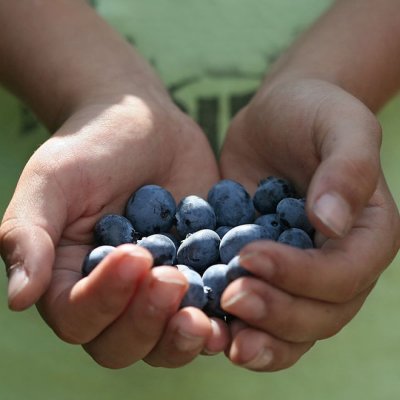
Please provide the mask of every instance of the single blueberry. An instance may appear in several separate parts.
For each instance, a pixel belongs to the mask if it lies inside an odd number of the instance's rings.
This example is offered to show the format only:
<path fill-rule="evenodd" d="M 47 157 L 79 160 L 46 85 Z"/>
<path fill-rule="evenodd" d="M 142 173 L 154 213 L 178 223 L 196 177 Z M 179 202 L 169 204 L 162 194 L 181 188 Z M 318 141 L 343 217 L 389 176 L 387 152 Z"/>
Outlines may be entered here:
<path fill-rule="evenodd" d="M 152 254 L 154 261 L 153 266 L 167 265 L 174 265 L 176 258 L 176 249 L 175 245 L 172 240 L 163 234 L 154 234 L 137 241 L 137 245 L 146 248 Z"/>
<path fill-rule="evenodd" d="M 313 235 L 314 229 L 308 219 L 305 209 L 305 199 L 290 198 L 286 198 L 281 200 L 277 206 L 277 213 L 282 224 L 286 228 L 298 228 L 306 231 L 309 235 Z"/>
<path fill-rule="evenodd" d="M 294 197 L 295 194 L 295 190 L 291 183 L 284 179 L 272 176 L 271 176 L 264 180 L 261 180 L 259 184 L 253 197 L 253 202 L 256 209 L 262 214 L 270 214 L 276 212 L 276 208 L 279 202 L 283 199 L 289 197 Z"/>
<path fill-rule="evenodd" d="M 115 250 L 115 246 L 103 245 L 95 248 L 88 252 L 83 261 L 81 272 L 83 276 L 88 276 L 103 259 L 110 253 Z"/>
<path fill-rule="evenodd" d="M 127 203 L 125 213 L 126 217 L 130 220 L 134 228 L 143 235 L 147 236 L 158 233 L 164 232 L 168 232 L 172 227 L 176 210 L 176 203 L 170 192 L 163 188 L 157 185 L 145 185 L 132 194 Z"/>
<path fill-rule="evenodd" d="M 187 238 L 182 241 L 177 253 L 177 259 L 179 264 L 183 264 L 189 266 L 201 274 L 203 273 L 205 269 L 219 260 L 219 250 L 220 238 L 216 232 L 208 229 L 203 229 L 187 236 Z"/>
<path fill-rule="evenodd" d="M 225 289 L 229 283 L 227 276 L 227 271 L 228 267 L 224 264 L 216 264 L 207 268 L 204 273 L 202 277 L 204 285 L 207 291 L 208 296 L 208 300 L 204 310 L 207 315 L 211 317 L 216 317 L 224 319 L 227 314 L 221 307 L 220 303 L 222 294 Z"/>
<path fill-rule="evenodd" d="M 177 250 L 179 248 L 181 241 L 180 239 L 176 237 L 173 233 L 169 232 L 161 232 L 160 234 L 165 236 L 172 240 Z"/>
<path fill-rule="evenodd" d="M 221 239 L 222 239 L 228 231 L 229 231 L 233 228 L 230 226 L 220 226 L 215 230 Z"/>
<path fill-rule="evenodd" d="M 309 235 L 304 231 L 300 229 L 296 228 L 290 228 L 286 230 L 279 236 L 278 241 L 280 243 L 291 245 L 291 246 L 303 249 L 314 248 L 313 242 Z"/>
<path fill-rule="evenodd" d="M 268 214 L 262 215 L 256 219 L 254 223 L 261 226 L 265 227 L 270 232 L 271 236 L 274 240 L 277 240 L 279 236 L 283 231 L 285 228 L 281 223 L 278 214 L 274 213 L 270 213 L 272 214 Z"/>
<path fill-rule="evenodd" d="M 177 265 L 178 270 L 185 276 L 189 284 L 188 289 L 181 301 L 180 308 L 190 306 L 195 307 L 201 309 L 206 305 L 207 301 L 207 293 L 206 293 L 201 275 L 194 270 L 186 266 L 181 265 Z"/>
<path fill-rule="evenodd" d="M 241 277 L 252 276 L 252 273 L 242 266 L 240 264 L 240 257 L 237 255 L 230 260 L 227 266 L 227 273 L 226 271 L 228 282 L 230 282 L 237 279 Z"/>
<path fill-rule="evenodd" d="M 182 199 L 178 205 L 175 216 L 177 232 L 181 238 L 185 238 L 188 234 L 193 233 L 202 229 L 209 229 L 214 230 L 216 226 L 216 217 L 213 209 L 209 203 L 200 197 L 192 195 Z"/>
<path fill-rule="evenodd" d="M 273 240 L 273 239 L 268 229 L 262 226 L 254 224 L 245 224 L 233 228 L 225 235 L 221 241 L 220 246 L 220 258 L 223 263 L 227 264 L 234 256 L 238 255 L 241 249 L 246 245 L 251 242 L 264 239 Z"/>
<path fill-rule="evenodd" d="M 255 217 L 255 209 L 251 197 L 242 185 L 232 180 L 221 180 L 210 189 L 207 199 L 209 203 L 213 208 L 217 219 L 217 226 L 232 226 L 232 227 L 253 222 Z"/>
<path fill-rule="evenodd" d="M 176 253 L 181 243 L 181 241 L 180 239 L 176 237 L 176 235 L 170 232 L 162 232 L 160 234 L 165 236 L 172 240 L 173 244 L 174 242 Z M 175 258 L 173 264 L 175 264 L 177 263 L 177 259 L 175 255 Z"/>
<path fill-rule="evenodd" d="M 128 219 L 121 215 L 113 214 L 108 214 L 100 218 L 95 225 L 94 230 L 94 235 L 95 241 L 98 246 L 105 245 L 116 246 L 127 243 L 134 243 L 138 238 L 136 233 L 131 223 Z"/>

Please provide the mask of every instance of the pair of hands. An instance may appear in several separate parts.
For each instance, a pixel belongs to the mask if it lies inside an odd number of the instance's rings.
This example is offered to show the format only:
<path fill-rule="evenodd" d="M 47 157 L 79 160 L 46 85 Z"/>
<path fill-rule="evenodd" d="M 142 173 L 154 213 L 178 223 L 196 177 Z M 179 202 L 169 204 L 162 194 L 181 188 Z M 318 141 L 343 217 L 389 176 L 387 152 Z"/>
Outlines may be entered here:
<path fill-rule="evenodd" d="M 62 340 L 81 345 L 100 365 L 120 369 L 142 359 L 153 366 L 176 367 L 184 365 L 200 354 L 214 354 L 224 351 L 232 362 L 252 370 L 271 371 L 290 367 L 318 340 L 334 335 L 357 313 L 385 267 L 389 265 L 399 247 L 399 214 L 385 183 L 379 162 L 380 129 L 376 119 L 362 103 L 338 87 L 324 81 L 299 79 L 264 85 L 252 101 L 232 120 L 218 165 L 201 129 L 177 108 L 163 90 L 134 96 L 105 92 L 74 109 L 56 133 L 34 153 L 23 172 L 0 229 L 1 251 L 8 267 L 10 309 L 21 310 L 36 303 L 41 316 Z M 223 177 L 238 180 L 253 193 L 259 179 L 278 174 L 288 179 L 307 197 L 309 218 L 318 230 L 319 249 L 301 250 L 271 242 L 260 242 L 249 245 L 242 252 L 242 262 L 257 278 L 242 278 L 232 283 L 223 294 L 222 307 L 240 319 L 229 326 L 217 319 L 210 319 L 201 311 L 190 307 L 177 310 L 187 286 L 185 279 L 174 267 L 151 268 L 152 260 L 148 252 L 134 245 L 123 245 L 103 261 L 89 277 L 81 279 L 80 269 L 83 258 L 91 246 L 93 225 L 104 213 L 122 213 L 127 199 L 136 188 L 148 183 L 160 184 L 170 190 L 177 200 L 188 194 L 206 195 L 210 187 Z"/>

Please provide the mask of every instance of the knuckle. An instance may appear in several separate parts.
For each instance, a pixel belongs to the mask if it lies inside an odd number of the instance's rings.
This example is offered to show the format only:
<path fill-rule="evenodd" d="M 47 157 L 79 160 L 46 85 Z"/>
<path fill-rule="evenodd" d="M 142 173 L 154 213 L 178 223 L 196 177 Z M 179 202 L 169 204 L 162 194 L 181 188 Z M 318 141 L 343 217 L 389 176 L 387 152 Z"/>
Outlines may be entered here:
<path fill-rule="evenodd" d="M 65 322 L 62 322 L 53 327 L 53 330 L 58 337 L 63 341 L 70 344 L 82 344 L 88 341 L 90 339 L 85 338 L 83 332 L 81 332 L 79 328 L 70 324 Z"/>
<path fill-rule="evenodd" d="M 318 339 L 322 340 L 330 338 L 334 336 L 340 332 L 345 325 L 347 323 L 341 319 L 337 319 L 337 320 L 331 322 L 331 324 L 325 327 L 323 333 L 322 331 Z"/>
<path fill-rule="evenodd" d="M 114 318 L 121 313 L 121 306 L 126 303 L 129 293 L 130 293 L 128 287 L 119 287 L 118 291 L 113 291 L 112 297 L 109 293 L 101 294 L 101 293 L 97 296 L 96 305 L 96 313 L 100 318 L 102 320 L 106 320 Z"/>
<path fill-rule="evenodd" d="M 285 340 L 289 340 L 291 341 L 295 339 L 295 338 L 298 339 L 299 333 L 298 329 L 294 330 L 293 327 L 291 316 L 292 315 L 288 313 L 284 313 L 277 318 L 274 327 L 275 335 Z"/>
<path fill-rule="evenodd" d="M 295 299 L 291 298 L 284 308 L 278 309 L 274 307 L 274 301 L 268 302 L 270 311 L 269 324 L 271 324 L 270 329 L 273 329 L 274 335 L 278 337 L 288 341 L 299 342 L 304 341 L 303 338 L 304 335 L 300 326 L 296 323 L 296 319 L 291 310 L 293 310 L 294 300 Z"/>
<path fill-rule="evenodd" d="M 307 342 L 300 344 L 292 344 L 288 346 L 280 347 L 275 348 L 273 352 L 274 356 L 271 363 L 267 367 L 265 370 L 267 372 L 274 372 L 287 369 L 291 367 L 296 364 L 305 353 L 313 346 L 315 342 Z"/>
<path fill-rule="evenodd" d="M 320 333 L 318 339 L 321 340 L 330 338 L 334 336 L 339 333 L 346 324 L 348 322 L 348 318 L 343 315 L 336 315 L 335 313 L 334 317 L 329 319 L 329 321 L 324 327 Z"/>
<path fill-rule="evenodd" d="M 361 283 L 360 278 L 354 271 L 353 273 L 349 273 L 347 279 L 345 283 L 339 286 L 337 295 L 335 299 L 333 299 L 335 303 L 341 304 L 346 303 L 354 299 L 360 292 Z"/>
<path fill-rule="evenodd" d="M 116 369 L 120 369 L 128 367 L 131 363 L 126 361 L 119 360 L 115 358 L 111 357 L 105 356 L 104 351 L 95 350 L 89 346 L 83 345 L 84 350 L 88 353 L 93 360 L 100 366 L 104 368 L 118 370 Z"/>

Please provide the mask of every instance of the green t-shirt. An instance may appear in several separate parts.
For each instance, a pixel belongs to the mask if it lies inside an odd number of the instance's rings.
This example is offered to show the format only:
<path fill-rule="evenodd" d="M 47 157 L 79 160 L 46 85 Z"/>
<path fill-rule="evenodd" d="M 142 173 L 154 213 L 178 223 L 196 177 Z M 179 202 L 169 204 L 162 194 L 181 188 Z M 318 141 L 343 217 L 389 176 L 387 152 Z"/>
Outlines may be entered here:
<path fill-rule="evenodd" d="M 249 100 L 269 66 L 294 39 L 302 31 L 333 1 L 329 0 L 282 0 L 278 1 L 240 0 L 205 0 L 201 1 L 185 0 L 138 2 L 122 1 L 111 2 L 98 0 L 93 3 L 99 12 L 130 41 L 135 44 L 139 51 L 151 62 L 167 86 L 174 100 L 202 126 L 214 148 L 219 147 L 230 119 Z"/>

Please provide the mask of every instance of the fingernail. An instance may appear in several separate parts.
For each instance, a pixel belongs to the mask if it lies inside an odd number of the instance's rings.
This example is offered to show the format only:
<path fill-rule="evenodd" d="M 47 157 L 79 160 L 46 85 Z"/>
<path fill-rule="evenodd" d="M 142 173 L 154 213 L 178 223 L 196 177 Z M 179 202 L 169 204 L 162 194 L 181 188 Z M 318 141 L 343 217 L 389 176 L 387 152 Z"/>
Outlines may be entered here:
<path fill-rule="evenodd" d="M 239 255 L 239 261 L 238 261 L 241 266 L 245 266 L 249 268 L 250 272 L 257 274 L 257 270 L 261 275 L 262 273 L 263 278 L 272 278 L 274 271 L 274 265 L 270 259 L 266 255 L 259 252 L 250 252 Z"/>
<path fill-rule="evenodd" d="M 10 304 L 14 298 L 24 289 L 29 282 L 29 279 L 25 269 L 21 263 L 19 263 L 12 266 L 8 269 L 8 276 L 9 280 L 8 287 L 8 300 Z"/>
<path fill-rule="evenodd" d="M 167 309 L 178 303 L 178 302 L 183 295 L 186 286 L 185 282 L 175 278 L 169 277 L 160 276 L 155 278 L 152 283 L 149 296 L 149 300 L 154 307 L 158 309 Z"/>
<path fill-rule="evenodd" d="M 256 295 L 251 292 L 246 291 L 242 291 L 235 294 L 227 299 L 224 298 L 222 305 L 223 309 L 237 316 L 247 319 L 257 320 L 265 318 L 267 311 L 265 303 L 260 297 Z"/>
<path fill-rule="evenodd" d="M 186 332 L 180 331 L 177 332 L 174 342 L 177 349 L 183 352 L 187 352 L 197 350 L 201 348 L 203 346 L 204 342 L 204 338 L 190 334 Z"/>
<path fill-rule="evenodd" d="M 149 263 L 152 264 L 153 260 L 151 255 L 148 251 L 148 250 L 133 244 L 123 244 L 118 247 L 118 251 L 121 251 L 127 255 L 128 255 L 136 260 L 140 259 L 144 260 Z"/>
<path fill-rule="evenodd" d="M 242 364 L 243 367 L 257 370 L 262 369 L 266 367 L 272 362 L 273 358 L 273 354 L 269 349 L 263 348 L 256 356 L 255 358 L 244 364 Z"/>
<path fill-rule="evenodd" d="M 211 351 L 205 348 L 204 350 L 203 348 L 202 354 L 206 356 L 213 356 L 219 354 L 219 352 L 217 352 Z"/>
<path fill-rule="evenodd" d="M 123 281 L 128 282 L 134 281 L 144 272 L 143 263 L 147 264 L 149 269 L 151 268 L 151 260 L 149 261 L 145 256 L 143 257 L 140 253 L 138 256 L 134 254 L 127 254 L 121 258 L 117 265 L 117 270 L 118 274 Z M 140 262 L 143 265 L 139 265 Z"/>
<path fill-rule="evenodd" d="M 342 196 L 333 192 L 324 194 L 316 201 L 313 207 L 313 211 L 320 221 L 339 237 L 343 237 L 348 231 L 351 220 L 351 210 L 349 204 L 344 200 Z"/>

